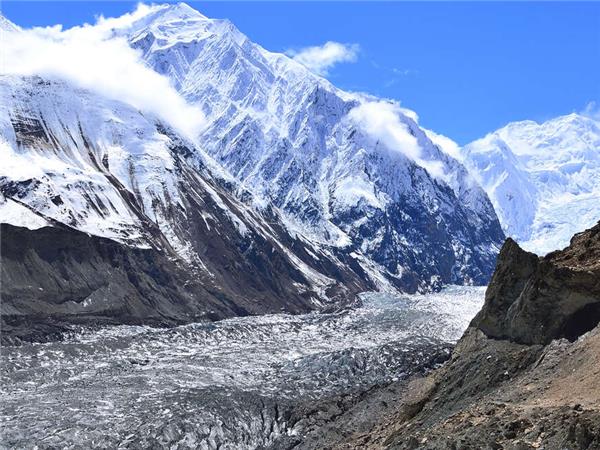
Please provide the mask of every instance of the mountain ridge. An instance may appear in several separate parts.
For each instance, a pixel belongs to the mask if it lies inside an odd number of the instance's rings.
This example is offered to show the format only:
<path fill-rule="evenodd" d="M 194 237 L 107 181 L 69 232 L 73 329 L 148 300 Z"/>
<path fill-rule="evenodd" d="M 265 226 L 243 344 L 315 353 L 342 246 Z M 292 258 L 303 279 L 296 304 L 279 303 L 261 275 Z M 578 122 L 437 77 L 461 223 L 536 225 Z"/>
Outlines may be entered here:
<path fill-rule="evenodd" d="M 280 208 L 292 228 L 322 242 L 342 246 L 352 242 L 364 254 L 383 266 L 397 286 L 424 289 L 430 281 L 415 285 L 414 279 L 440 276 L 442 282 L 482 283 L 491 271 L 494 255 L 502 238 L 491 205 L 460 163 L 443 153 L 395 103 L 374 103 L 366 97 L 341 91 L 284 55 L 271 53 L 246 40 L 222 38 L 220 26 L 216 33 L 200 33 L 195 39 L 182 41 L 168 30 L 182 26 L 178 20 L 134 29 L 129 35 L 130 43 L 142 52 L 146 61 L 160 73 L 169 76 L 185 97 L 203 109 L 209 123 L 200 137 L 207 152 L 256 195 Z M 408 244 L 425 230 L 409 222 L 394 223 L 390 216 L 398 217 L 397 204 L 414 203 L 411 214 L 420 220 L 429 217 L 441 224 L 451 221 L 441 209 L 461 211 L 460 228 L 470 229 L 462 235 L 452 235 L 453 226 L 445 225 L 444 248 L 451 249 L 445 255 L 439 254 L 433 258 L 456 260 L 441 275 L 427 262 L 418 269 L 429 275 L 409 274 L 418 259 Z M 381 131 L 384 137 L 373 135 L 370 124 L 361 124 L 375 108 L 384 109 L 390 125 Z M 381 225 L 367 231 L 360 217 L 374 215 Z M 192 22 L 210 30 L 219 20 L 194 18 Z M 236 36 L 240 33 L 227 22 L 226 33 Z M 402 134 L 401 142 L 389 142 L 388 136 Z M 410 146 L 418 148 L 417 155 L 407 156 Z M 468 272 L 472 266 L 485 268 L 479 273 Z M 476 253 L 482 260 L 470 262 Z M 386 242 L 384 250 L 380 244 L 381 238 Z M 403 234 L 406 228 L 412 235 Z M 161 41 L 167 35 L 167 44 Z"/>
<path fill-rule="evenodd" d="M 0 183 L 3 201 L 0 210 L 13 225 L 29 225 L 33 228 L 32 237 L 49 234 L 43 226 L 52 225 L 77 238 L 79 230 L 92 237 L 109 238 L 116 243 L 114 254 L 137 254 L 138 249 L 158 252 L 157 261 L 167 258 L 172 264 L 165 266 L 175 273 L 181 267 L 219 295 L 225 304 L 232 303 L 239 314 L 292 311 L 296 299 L 302 299 L 303 311 L 339 306 L 353 301 L 358 292 L 373 288 L 369 278 L 354 258 L 289 235 L 275 208 L 264 208 L 259 212 L 244 202 L 229 181 L 216 176 L 191 144 L 158 120 L 121 103 L 105 99 L 87 91 L 73 88 L 67 83 L 32 77 L 2 76 L 0 80 L 0 95 L 6 108 L 0 116 L 0 153 L 4 162 Z M 24 297 L 4 295 L 3 316 L 10 304 L 32 304 L 18 313 L 37 317 L 49 307 L 43 290 L 35 290 Z M 15 253 L 13 264 L 3 265 L 3 292 L 20 292 L 24 278 L 17 275 L 26 254 Z M 60 270 L 61 258 L 72 260 L 77 249 L 66 247 L 63 253 L 47 262 L 54 269 L 39 272 L 53 278 L 53 273 L 70 273 L 74 283 L 84 282 L 75 266 Z M 184 289 L 181 299 L 199 309 L 213 297 L 197 295 Z M 91 308 L 102 304 L 102 296 L 90 289 Z M 102 265 L 110 262 L 110 254 L 103 253 Z M 9 245 L 10 234 L 2 237 L 3 245 Z M 119 309 L 109 311 L 118 322 Z M 261 301 L 265 306 L 241 306 Z M 134 263 L 130 276 L 136 276 Z"/>
<path fill-rule="evenodd" d="M 532 121 L 513 122 L 464 147 L 461 158 L 472 174 L 485 189 L 492 201 L 507 235 L 512 236 L 528 250 L 543 254 L 565 247 L 573 234 L 593 225 L 600 215 L 600 185 L 597 180 L 600 169 L 598 154 L 600 147 L 600 123 L 594 119 L 575 112 L 539 123 Z"/>

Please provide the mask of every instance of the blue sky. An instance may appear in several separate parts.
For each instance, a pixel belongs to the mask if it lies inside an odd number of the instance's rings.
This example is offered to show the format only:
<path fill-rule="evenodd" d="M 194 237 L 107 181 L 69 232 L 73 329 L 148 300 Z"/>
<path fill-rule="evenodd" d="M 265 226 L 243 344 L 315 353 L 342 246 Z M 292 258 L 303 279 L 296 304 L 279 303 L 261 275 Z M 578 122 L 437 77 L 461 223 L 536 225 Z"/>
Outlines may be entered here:
<path fill-rule="evenodd" d="M 532 119 L 542 121 L 555 116 L 583 110 L 590 101 L 600 105 L 600 3 L 482 2 L 449 3 L 361 2 L 192 2 L 187 3 L 209 17 L 228 18 L 246 35 L 269 50 L 278 51 L 321 45 L 328 41 L 353 44 L 359 48 L 356 61 L 336 65 L 328 71 L 328 78 L 339 87 L 396 99 L 419 114 L 421 124 L 464 144 L 514 120 Z M 95 15 L 116 16 L 134 9 L 137 2 L 18 2 L 4 0 L 1 11 L 11 20 L 24 27 L 61 24 L 66 27 L 94 21 Z"/>

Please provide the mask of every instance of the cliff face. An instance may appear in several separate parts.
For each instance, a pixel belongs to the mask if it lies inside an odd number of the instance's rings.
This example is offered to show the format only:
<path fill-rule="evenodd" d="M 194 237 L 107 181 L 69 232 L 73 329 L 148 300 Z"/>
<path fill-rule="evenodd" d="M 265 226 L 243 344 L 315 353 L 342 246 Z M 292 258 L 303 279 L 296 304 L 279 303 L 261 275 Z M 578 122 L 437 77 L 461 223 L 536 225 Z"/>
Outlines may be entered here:
<path fill-rule="evenodd" d="M 563 250 L 554 252 L 542 258 L 524 251 L 513 241 L 509 239 L 502 248 L 492 280 L 486 294 L 486 301 L 483 308 L 470 325 L 479 329 L 492 338 L 505 339 L 524 344 L 548 344 L 554 339 L 565 338 L 572 341 L 596 326 L 600 320 L 600 223 L 594 227 L 573 237 L 570 246 Z"/>
<path fill-rule="evenodd" d="M 310 296 L 296 293 L 287 287 L 302 279 L 300 274 L 274 256 L 261 267 L 277 275 L 267 278 L 269 283 L 262 283 L 259 277 L 252 283 L 246 283 L 243 277 L 249 272 L 242 268 L 239 277 L 242 281 L 213 280 L 194 271 L 182 261 L 153 248 L 144 249 L 125 246 L 112 240 L 91 235 L 63 227 L 48 227 L 32 230 L 0 223 L 2 307 L 2 342 L 17 342 L 21 340 L 45 340 L 57 337 L 71 325 L 136 324 L 171 325 L 196 321 L 214 320 L 229 317 L 279 312 L 283 309 L 291 313 L 307 312 L 315 308 Z M 221 250 L 214 258 L 225 258 L 225 251 Z"/>
<path fill-rule="evenodd" d="M 600 445 L 600 223 L 593 228 L 574 236 L 569 247 L 541 258 L 522 250 L 512 239 L 506 242 L 500 254 L 494 276 L 486 294 L 485 304 L 456 346 L 450 361 L 427 377 L 384 387 L 369 394 L 320 433 L 316 445 L 305 445 L 298 448 L 379 449 L 383 448 L 414 449 L 597 449 Z M 355 424 L 361 418 L 362 427 L 348 427 L 349 423 Z"/>

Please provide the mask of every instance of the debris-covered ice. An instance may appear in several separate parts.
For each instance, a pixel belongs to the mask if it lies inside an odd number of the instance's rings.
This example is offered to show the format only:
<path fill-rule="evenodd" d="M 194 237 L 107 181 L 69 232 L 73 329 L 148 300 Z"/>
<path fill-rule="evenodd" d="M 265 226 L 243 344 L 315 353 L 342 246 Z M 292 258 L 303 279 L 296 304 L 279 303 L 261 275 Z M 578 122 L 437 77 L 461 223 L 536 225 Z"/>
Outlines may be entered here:
<path fill-rule="evenodd" d="M 484 288 L 450 287 L 437 294 L 398 297 L 373 293 L 363 294 L 363 306 L 336 314 L 276 315 L 230 319 L 214 323 L 194 324 L 168 329 L 128 326 L 79 331 L 61 342 L 5 347 L 2 352 L 2 444 L 8 448 L 57 447 L 63 448 L 120 447 L 221 448 L 253 448 L 271 443 L 281 435 L 299 433 L 299 426 L 291 420 L 291 411 L 299 405 L 362 390 L 425 370 L 447 357 L 450 344 L 458 338 L 482 303 Z"/>

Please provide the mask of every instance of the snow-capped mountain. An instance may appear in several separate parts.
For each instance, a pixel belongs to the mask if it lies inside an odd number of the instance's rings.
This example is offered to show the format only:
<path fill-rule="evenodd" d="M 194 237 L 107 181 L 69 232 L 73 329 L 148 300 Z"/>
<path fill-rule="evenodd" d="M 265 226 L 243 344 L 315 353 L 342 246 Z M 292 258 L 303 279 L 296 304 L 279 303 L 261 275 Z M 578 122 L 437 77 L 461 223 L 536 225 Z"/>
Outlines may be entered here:
<path fill-rule="evenodd" d="M 204 149 L 245 187 L 254 192 L 259 204 L 273 204 L 282 210 L 289 228 L 311 240 L 362 254 L 383 268 L 385 275 L 401 288 L 410 290 L 423 289 L 440 282 L 467 283 L 486 283 L 503 235 L 488 197 L 472 179 L 462 165 L 435 146 L 407 111 L 394 104 L 365 96 L 343 92 L 284 55 L 270 52 L 251 42 L 227 20 L 208 19 L 185 4 L 155 7 L 146 17 L 114 31 L 116 35 L 127 36 L 132 46 L 142 51 L 148 64 L 158 72 L 169 77 L 186 99 L 202 108 L 208 122 L 199 139 Z"/>
<path fill-rule="evenodd" d="M 287 232 L 275 208 L 266 208 L 258 212 L 241 200 L 245 196 L 251 203 L 251 193 L 233 195 L 234 184 L 215 173 L 201 151 L 158 119 L 117 101 L 109 100 L 61 81 L 51 81 L 38 77 L 25 77 L 0 75 L 0 159 L 1 221 L 34 229 L 47 225 L 82 231 L 91 235 L 105 237 L 129 246 L 159 252 L 186 269 L 189 277 L 204 286 L 208 300 L 218 298 L 227 308 L 220 316 L 279 311 L 281 306 L 290 311 L 305 311 L 333 301 L 352 298 L 353 294 L 370 286 L 368 278 L 355 262 L 296 238 Z M 87 312 L 104 307 L 107 298 L 95 295 L 98 304 L 87 304 Z M 7 284 L 2 287 L 4 304 L 22 297 L 9 298 L 11 286 Z M 76 283 L 78 274 L 61 274 Z M 202 303 L 205 299 L 196 297 L 195 302 Z M 3 273 L 9 280 L 13 275 Z"/>
<path fill-rule="evenodd" d="M 211 317 L 265 312 L 310 310 L 338 301 L 351 301 L 358 291 L 391 288 L 412 292 L 434 289 L 445 283 L 484 284 L 493 270 L 496 253 L 504 237 L 490 201 L 462 164 L 435 146 L 410 112 L 394 103 L 339 90 L 288 57 L 267 51 L 249 41 L 229 21 L 208 19 L 184 4 L 146 7 L 145 12 L 114 23 L 110 39 L 126 39 L 158 74 L 167 76 L 185 99 L 206 115 L 199 135 L 186 138 L 164 119 L 171 111 L 150 112 L 54 76 L 0 75 L 0 193 L 0 221 L 33 229 L 49 225 L 115 241 L 125 248 L 148 249 L 150 257 L 135 251 L 131 267 L 143 267 L 159 259 L 161 270 L 191 273 L 192 281 L 202 287 L 180 297 L 180 283 L 173 287 L 173 303 L 206 302 L 204 312 L 220 302 L 224 309 Z M 62 248 L 59 260 L 42 248 L 29 249 L 37 267 L 53 268 L 38 285 L 31 283 L 25 296 L 17 289 L 12 300 L 31 297 L 41 302 L 50 280 L 73 270 L 73 249 Z M 95 292 L 84 273 L 75 307 L 60 313 L 78 314 L 86 308 L 102 312 L 112 272 L 103 270 L 102 289 Z M 141 303 L 150 291 L 153 303 L 164 274 L 157 269 L 133 283 Z M 114 259 L 106 261 L 112 251 L 101 250 L 90 267 L 113 267 Z M 25 263 L 16 260 L 11 266 L 22 279 Z M 72 240 L 95 248 L 102 243 L 85 241 L 79 234 Z M 3 27 L 13 35 L 24 32 L 5 21 Z M 131 293 L 120 291 L 126 301 Z"/>
<path fill-rule="evenodd" d="M 0 14 L 0 33 L 10 33 L 12 32 L 19 31 L 19 27 L 14 24 Z"/>
<path fill-rule="evenodd" d="M 506 234 L 515 238 L 525 249 L 542 254 L 565 247 L 574 233 L 581 231 L 595 224 L 600 217 L 600 121 L 574 113 L 549 120 L 540 124 L 533 121 L 514 122 L 464 147 L 462 151 L 465 164 L 488 194 L 493 203 Z"/>

